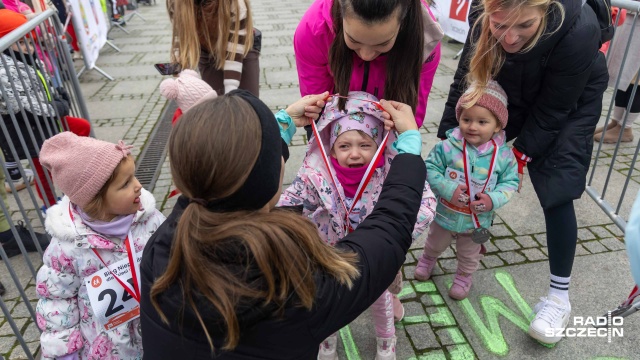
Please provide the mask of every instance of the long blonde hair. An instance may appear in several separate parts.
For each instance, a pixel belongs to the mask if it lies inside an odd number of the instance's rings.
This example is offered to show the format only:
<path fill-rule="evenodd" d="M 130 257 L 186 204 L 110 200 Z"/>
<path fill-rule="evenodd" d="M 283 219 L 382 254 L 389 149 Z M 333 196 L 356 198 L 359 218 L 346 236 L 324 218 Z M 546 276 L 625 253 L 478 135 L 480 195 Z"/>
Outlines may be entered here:
<path fill-rule="evenodd" d="M 213 352 L 214 347 L 209 328 L 196 305 L 195 298 L 208 302 L 221 316 L 226 326 L 226 337 L 223 349 L 231 350 L 240 342 L 240 326 L 236 312 L 237 307 L 243 300 L 277 309 L 274 315 L 280 314 L 293 293 L 297 306 L 311 310 L 314 303 L 316 288 L 314 276 L 317 272 L 324 272 L 349 288 L 359 275 L 356 254 L 335 249 L 322 241 L 314 224 L 308 219 L 287 210 L 215 212 L 196 202 L 191 202 L 184 210 L 177 224 L 168 265 L 165 273 L 156 280 L 151 289 L 151 302 L 164 322 L 169 323 L 161 308 L 159 296 L 175 283 L 179 283 L 183 292 L 184 306 L 189 306 L 196 316 Z M 186 197 L 208 201 L 224 198 L 236 192 L 247 179 L 258 156 L 261 146 L 261 126 L 254 110 L 247 102 L 238 97 L 222 96 L 195 106 L 183 115 L 171 134 L 168 147 L 174 182 Z M 249 274 L 256 276 L 247 280 Z"/>
<path fill-rule="evenodd" d="M 237 48 L 241 36 L 246 36 L 243 54 L 246 56 L 253 46 L 253 27 L 252 14 L 249 0 L 167 0 L 167 7 L 172 23 L 171 63 L 179 63 L 182 69 L 196 69 L 200 59 L 200 51 L 204 50 L 211 54 L 215 60 L 216 69 L 222 69 L 226 60 L 232 60 Z M 239 19 L 242 2 L 246 7 L 246 35 L 239 35 L 240 25 Z M 231 49 L 227 49 L 229 42 L 233 44 Z M 231 27 L 234 18 L 234 28 Z"/>
<path fill-rule="evenodd" d="M 472 34 L 479 30 L 480 34 L 472 45 L 473 54 L 469 62 L 469 71 L 466 77 L 466 83 L 475 85 L 468 95 L 468 103 L 473 105 L 485 91 L 488 82 L 495 79 L 505 61 L 505 51 L 490 31 L 490 15 L 496 12 L 510 9 L 517 14 L 522 7 L 534 7 L 542 10 L 543 16 L 536 33 L 520 51 L 522 53 L 530 51 L 539 41 L 543 37 L 555 33 L 561 26 L 565 16 L 564 7 L 556 0 L 482 0 L 483 10 L 472 30 Z M 549 14 L 554 6 L 561 14 L 561 20 L 557 27 L 549 32 L 545 33 L 548 23 Z"/>

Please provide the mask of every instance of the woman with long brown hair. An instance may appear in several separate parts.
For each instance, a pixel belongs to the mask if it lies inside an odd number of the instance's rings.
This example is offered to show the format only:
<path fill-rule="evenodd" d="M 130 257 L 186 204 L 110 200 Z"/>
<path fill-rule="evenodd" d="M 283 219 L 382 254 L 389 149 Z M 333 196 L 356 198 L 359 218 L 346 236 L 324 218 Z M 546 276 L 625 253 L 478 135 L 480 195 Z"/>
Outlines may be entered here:
<path fill-rule="evenodd" d="M 304 15 L 295 32 L 294 45 L 301 95 L 314 94 L 330 91 L 346 96 L 349 91 L 365 91 L 379 98 L 393 99 L 408 104 L 414 111 L 419 127 L 423 124 L 428 99 L 436 69 L 440 60 L 440 41 L 444 34 L 428 8 L 428 2 L 421 0 L 319 0 L 314 2 Z"/>
<path fill-rule="evenodd" d="M 549 329 L 565 328 L 570 318 L 569 283 L 577 243 L 577 223 L 573 200 L 580 198 L 584 190 L 593 146 L 593 133 L 600 117 L 603 97 L 608 78 L 604 56 L 600 51 L 601 30 L 594 11 L 581 0 L 475 0 L 469 20 L 472 27 L 454 78 L 438 133 L 438 138 L 444 138 L 447 132 L 457 125 L 455 106 L 467 84 L 473 81 L 481 85 L 469 94 L 471 106 L 486 89 L 489 80 L 496 80 L 504 89 L 508 98 L 509 122 L 505 129 L 508 140 L 518 137 L 513 144 L 513 151 L 519 163 L 520 176 L 528 162 L 531 181 L 542 206 L 546 224 L 550 272 L 549 294 L 535 307 L 536 315 L 530 324 L 529 335 L 543 343 L 557 343 L 562 338 L 550 335 Z"/>
<path fill-rule="evenodd" d="M 171 55 L 171 62 L 179 65 L 181 69 L 199 69 L 203 79 L 220 95 L 227 93 L 238 88 L 248 90 L 256 96 L 259 96 L 259 49 L 254 48 L 254 32 L 252 16 L 249 0 L 167 0 L 167 6 L 173 29 Z"/>
<path fill-rule="evenodd" d="M 168 145 L 173 178 L 182 195 L 167 220 L 150 240 L 145 250 L 141 266 L 142 287 L 141 318 L 145 356 L 150 359 L 200 359 L 315 358 L 321 341 L 354 319 L 374 302 L 391 283 L 404 261 L 419 208 L 426 175 L 425 165 L 419 155 L 421 143 L 418 137 L 397 142 L 399 154 L 394 159 L 375 209 L 357 229 L 332 248 L 321 240 L 315 225 L 309 220 L 289 211 L 273 208 L 280 195 L 284 164 L 280 135 L 276 120 L 265 104 L 247 92 L 239 90 L 195 106 L 185 113 L 172 132 Z M 417 129 L 411 108 L 401 103 L 381 101 L 393 121 L 384 122 L 389 129 L 394 126 L 399 133 Z"/>

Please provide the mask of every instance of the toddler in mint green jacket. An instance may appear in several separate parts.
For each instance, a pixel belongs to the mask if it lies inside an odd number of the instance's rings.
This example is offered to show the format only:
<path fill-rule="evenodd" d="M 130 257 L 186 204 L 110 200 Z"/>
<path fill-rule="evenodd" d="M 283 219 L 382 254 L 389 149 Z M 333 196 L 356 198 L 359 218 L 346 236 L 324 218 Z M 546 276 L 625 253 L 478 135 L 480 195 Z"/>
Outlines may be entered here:
<path fill-rule="evenodd" d="M 495 210 L 507 203 L 518 187 L 517 162 L 510 148 L 506 144 L 506 136 L 503 130 L 508 121 L 507 97 L 504 91 L 497 82 L 491 81 L 485 89 L 477 89 L 473 84 L 461 97 L 455 109 L 460 126 L 447 132 L 447 139 L 437 143 L 428 156 L 426 162 L 428 183 L 438 200 L 436 219 L 431 225 L 422 256 L 415 271 L 415 279 L 423 281 L 428 280 L 435 265 L 438 256 L 456 239 L 456 249 L 458 264 L 456 275 L 449 293 L 450 297 L 459 300 L 467 298 L 472 282 L 472 274 L 477 270 L 479 262 L 482 257 L 482 241 L 488 240 L 488 229 L 491 225 Z"/>

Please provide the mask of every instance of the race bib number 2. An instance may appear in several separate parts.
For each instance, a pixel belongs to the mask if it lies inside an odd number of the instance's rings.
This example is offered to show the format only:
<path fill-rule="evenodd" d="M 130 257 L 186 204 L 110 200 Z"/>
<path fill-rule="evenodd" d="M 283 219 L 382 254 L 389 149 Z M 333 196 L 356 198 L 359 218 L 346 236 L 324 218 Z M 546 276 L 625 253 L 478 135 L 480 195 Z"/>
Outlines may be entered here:
<path fill-rule="evenodd" d="M 109 269 L 103 268 L 97 272 L 85 278 L 86 287 L 92 309 L 95 316 L 99 323 L 108 331 L 137 318 L 140 316 L 140 306 L 137 300 L 127 292 L 119 282 L 114 278 L 113 274 L 119 277 L 121 281 L 125 281 L 127 285 L 133 288 L 133 279 L 128 258 L 109 265 Z M 135 255 L 136 266 L 139 274 L 139 267 L 142 257 L 142 251 Z M 140 279 L 138 276 L 138 288 L 140 288 Z"/>

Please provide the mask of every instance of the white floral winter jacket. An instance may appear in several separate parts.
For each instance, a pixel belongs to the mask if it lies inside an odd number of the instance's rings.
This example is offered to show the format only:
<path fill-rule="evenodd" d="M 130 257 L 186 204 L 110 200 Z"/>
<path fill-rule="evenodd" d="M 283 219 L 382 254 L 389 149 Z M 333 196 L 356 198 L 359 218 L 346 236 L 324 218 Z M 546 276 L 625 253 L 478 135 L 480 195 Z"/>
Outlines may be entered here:
<path fill-rule="evenodd" d="M 345 198 L 344 191 L 341 184 L 334 185 L 319 148 L 319 143 L 314 137 L 310 141 L 303 163 L 291 185 L 283 192 L 279 200 L 278 206 L 303 206 L 303 215 L 308 216 L 317 225 L 321 238 L 332 246 L 347 234 L 345 230 L 346 212 L 340 200 Z M 376 169 L 362 195 L 359 208 L 354 209 L 361 222 L 372 212 L 376 204 L 391 163 L 397 152 L 392 145 L 396 138 L 395 134 L 391 132 L 384 155 L 384 165 Z M 436 199 L 427 182 L 425 181 L 422 200 L 413 234 L 414 240 L 423 233 L 435 217 Z M 350 92 L 345 111 L 349 114 L 363 112 L 381 119 L 381 111 L 369 101 L 378 101 L 372 95 L 362 92 Z M 326 153 L 331 153 L 329 148 L 331 129 L 331 123 L 337 118 L 344 115 L 337 108 L 337 98 L 327 105 L 317 125 Z"/>
<path fill-rule="evenodd" d="M 139 319 L 133 320 L 110 331 L 104 331 L 93 315 L 84 279 L 105 267 L 91 249 L 96 249 L 104 261 L 109 265 L 128 257 L 125 245 L 120 239 L 106 238 L 95 232 L 83 223 L 78 215 L 74 214 L 73 224 L 69 213 L 70 203 L 66 195 L 60 202 L 48 209 L 45 224 L 46 230 L 52 237 L 51 242 L 44 254 L 43 265 L 37 273 L 37 294 L 40 299 L 37 305 L 36 312 L 38 326 L 43 331 L 41 337 L 42 359 L 51 359 L 73 353 L 78 351 L 79 359 L 142 359 L 142 345 Z M 155 207 L 155 200 L 151 193 L 143 189 L 140 198 L 143 209 L 137 212 L 130 230 L 136 252 L 143 250 L 148 240 L 166 218 Z"/>

